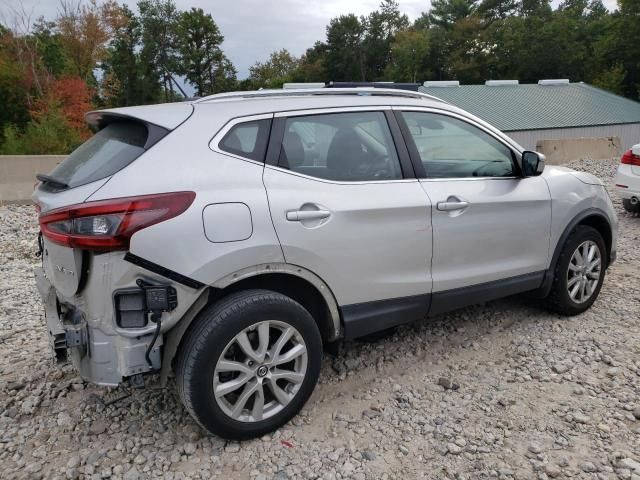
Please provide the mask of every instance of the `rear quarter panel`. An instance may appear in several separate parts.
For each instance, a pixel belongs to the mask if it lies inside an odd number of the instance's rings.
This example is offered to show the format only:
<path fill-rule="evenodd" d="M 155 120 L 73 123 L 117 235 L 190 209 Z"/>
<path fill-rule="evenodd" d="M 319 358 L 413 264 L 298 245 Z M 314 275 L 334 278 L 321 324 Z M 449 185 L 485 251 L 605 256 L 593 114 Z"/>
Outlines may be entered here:
<path fill-rule="evenodd" d="M 113 176 L 110 181 L 94 194 L 90 200 L 175 191 L 196 191 L 196 198 L 190 208 L 180 216 L 137 232 L 132 238 L 130 250 L 133 254 L 206 284 L 211 284 L 220 278 L 247 267 L 262 263 L 285 261 L 271 221 L 266 194 L 262 181 L 263 165 L 214 152 L 208 146 L 211 139 L 226 122 L 229 116 L 222 106 L 198 106 L 189 119 L 134 162 Z M 206 238 L 203 223 L 203 211 L 208 204 L 238 202 L 246 204 L 250 208 L 253 231 L 248 239 L 214 244 Z"/>

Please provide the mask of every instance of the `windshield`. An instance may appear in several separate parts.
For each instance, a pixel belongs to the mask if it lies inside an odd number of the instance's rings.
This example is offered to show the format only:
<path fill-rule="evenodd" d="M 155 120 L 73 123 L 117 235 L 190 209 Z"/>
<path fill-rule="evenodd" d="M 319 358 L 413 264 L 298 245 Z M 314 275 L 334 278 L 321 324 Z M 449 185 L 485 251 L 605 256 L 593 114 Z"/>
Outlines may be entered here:
<path fill-rule="evenodd" d="M 65 184 L 71 188 L 95 181 L 112 175 L 128 165 L 143 153 L 148 134 L 147 128 L 144 124 L 128 121 L 118 121 L 109 124 L 80 146 L 52 171 L 49 176 L 59 184 Z M 52 182 L 51 187 L 57 186 Z"/>

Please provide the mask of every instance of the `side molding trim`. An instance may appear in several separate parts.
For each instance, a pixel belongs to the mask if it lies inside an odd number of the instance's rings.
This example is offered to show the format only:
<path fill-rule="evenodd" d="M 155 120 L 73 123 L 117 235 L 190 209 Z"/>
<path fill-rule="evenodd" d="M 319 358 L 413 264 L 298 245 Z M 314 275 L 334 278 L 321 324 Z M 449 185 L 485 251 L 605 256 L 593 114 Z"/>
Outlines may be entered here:
<path fill-rule="evenodd" d="M 431 298 L 430 294 L 421 295 L 353 304 L 341 307 L 344 320 L 345 339 L 352 339 L 424 318 L 428 315 Z"/>
<path fill-rule="evenodd" d="M 463 307 L 538 289 L 541 285 L 545 276 L 545 271 L 532 273 L 480 284 L 429 294 L 374 301 L 342 306 L 341 310 L 344 321 L 344 338 L 348 340 L 417 320 L 451 311 Z"/>
<path fill-rule="evenodd" d="M 541 271 L 480 284 L 433 293 L 431 307 L 428 315 L 435 315 L 454 310 L 459 308 L 484 302 L 528 291 L 536 290 L 541 286 L 544 279 L 546 271 Z"/>

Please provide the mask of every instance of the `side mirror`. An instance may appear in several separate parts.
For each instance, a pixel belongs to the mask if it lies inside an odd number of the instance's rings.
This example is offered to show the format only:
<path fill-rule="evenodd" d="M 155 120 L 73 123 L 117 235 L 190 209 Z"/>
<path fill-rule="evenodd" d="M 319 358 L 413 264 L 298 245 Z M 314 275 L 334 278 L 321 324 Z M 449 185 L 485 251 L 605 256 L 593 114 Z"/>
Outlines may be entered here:
<path fill-rule="evenodd" d="M 522 154 L 522 172 L 524 177 L 538 176 L 543 172 L 545 165 L 545 156 L 541 153 L 530 151 L 524 151 Z"/>

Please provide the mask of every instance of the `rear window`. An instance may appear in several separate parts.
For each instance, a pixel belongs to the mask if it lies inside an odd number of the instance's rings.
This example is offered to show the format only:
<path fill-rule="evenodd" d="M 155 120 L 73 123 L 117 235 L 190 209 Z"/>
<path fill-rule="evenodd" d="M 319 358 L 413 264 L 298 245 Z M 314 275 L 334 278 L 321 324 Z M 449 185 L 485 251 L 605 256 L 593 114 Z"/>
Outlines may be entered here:
<path fill-rule="evenodd" d="M 147 141 L 148 133 L 147 127 L 141 123 L 124 121 L 118 121 L 109 124 L 84 143 L 73 152 L 51 172 L 50 177 L 67 185 L 71 188 L 98 180 L 112 175 L 131 163 L 145 151 L 144 147 Z"/>

